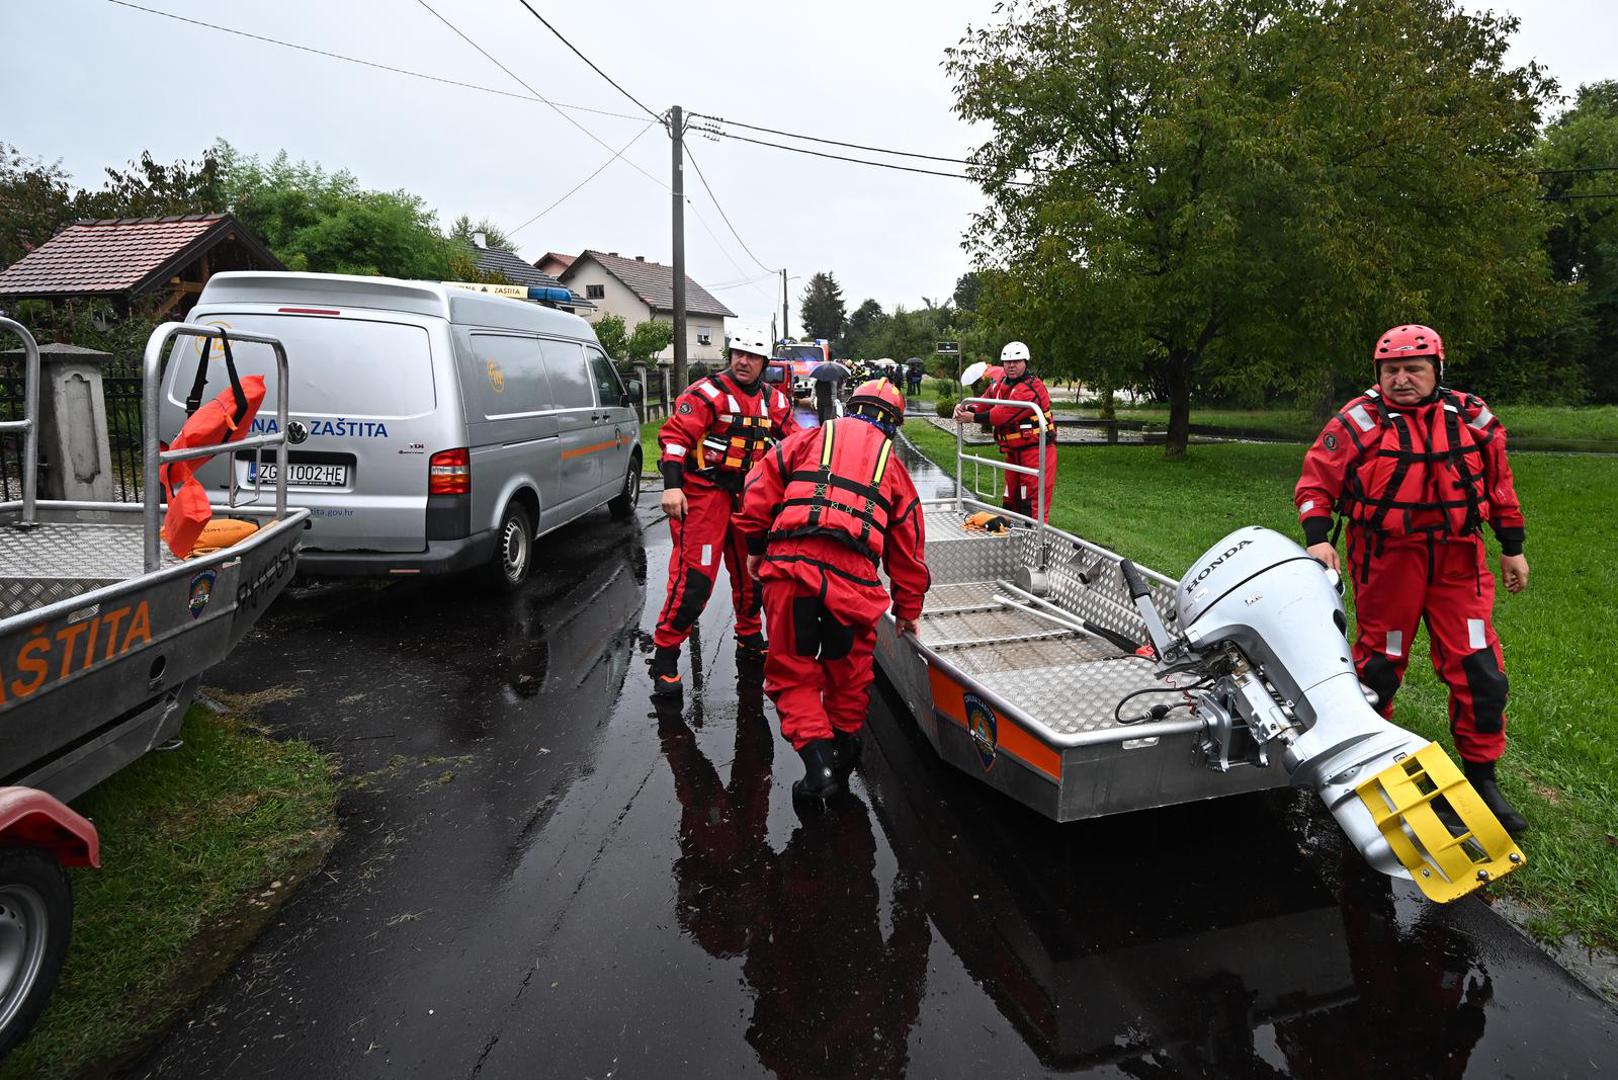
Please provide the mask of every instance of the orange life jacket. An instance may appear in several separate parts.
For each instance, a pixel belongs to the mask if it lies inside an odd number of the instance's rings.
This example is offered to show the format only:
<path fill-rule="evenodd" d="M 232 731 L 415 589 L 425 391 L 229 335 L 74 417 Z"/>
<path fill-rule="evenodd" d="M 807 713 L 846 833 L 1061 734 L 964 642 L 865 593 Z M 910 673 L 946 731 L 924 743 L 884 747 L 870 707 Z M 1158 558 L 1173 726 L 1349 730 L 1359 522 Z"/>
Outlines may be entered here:
<path fill-rule="evenodd" d="M 693 449 L 693 471 L 699 474 L 728 473 L 745 475 L 774 441 L 771 434 L 772 420 L 769 408 L 771 389 L 767 384 L 760 385 L 755 404 L 746 394 L 738 395 L 736 389 L 718 376 L 709 376 L 691 387 L 708 398 L 716 413 L 713 424 Z"/>
<path fill-rule="evenodd" d="M 238 441 L 246 435 L 266 393 L 264 377 L 254 375 L 240 378 L 240 398 L 236 387 L 228 388 L 191 414 L 168 450 Z M 163 527 L 164 538 L 173 555 L 182 559 L 191 554 L 202 531 L 212 516 L 211 504 L 201 482 L 194 479 L 195 473 L 209 458 L 201 458 L 162 465 L 159 471 L 159 479 L 168 504 Z"/>
<path fill-rule="evenodd" d="M 1040 425 L 1033 412 L 1019 409 L 1016 417 L 1008 423 L 994 428 L 994 436 L 999 449 L 1006 451 L 1037 445 L 1040 438 Z M 1044 415 L 1046 445 L 1055 445 L 1056 425 L 1048 392 L 1042 382 L 1030 373 L 1018 382 L 1026 382 L 1033 395 L 1031 399 L 1013 397 L 1016 383 L 997 382 L 987 396 L 1008 400 L 1032 400 Z"/>
<path fill-rule="evenodd" d="M 880 562 L 892 508 L 880 489 L 893 451 L 892 440 L 874 425 L 850 416 L 823 425 L 814 437 L 820 439 L 819 469 L 795 471 L 787 476 L 780 507 L 767 538 L 773 540 L 820 534 L 844 543 L 876 563 Z"/>
<path fill-rule="evenodd" d="M 1410 411 L 1389 408 L 1375 387 L 1348 404 L 1342 412 L 1355 434 L 1361 453 L 1347 473 L 1338 510 L 1355 526 L 1390 535 L 1428 534 L 1461 536 L 1477 532 L 1490 513 L 1489 485 L 1486 479 L 1484 449 L 1499 431 L 1499 423 L 1480 399 L 1440 388 L 1437 401 Z"/>

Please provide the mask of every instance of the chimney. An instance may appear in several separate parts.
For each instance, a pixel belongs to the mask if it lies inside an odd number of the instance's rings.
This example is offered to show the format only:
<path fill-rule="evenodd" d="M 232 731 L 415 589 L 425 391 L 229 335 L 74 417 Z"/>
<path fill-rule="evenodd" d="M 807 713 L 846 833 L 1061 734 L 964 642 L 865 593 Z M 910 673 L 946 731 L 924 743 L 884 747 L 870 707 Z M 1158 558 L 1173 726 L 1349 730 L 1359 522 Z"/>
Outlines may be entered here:
<path fill-rule="evenodd" d="M 646 258 L 642 255 L 638 255 L 635 257 L 635 261 L 640 262 L 644 262 Z"/>
<path fill-rule="evenodd" d="M 619 252 L 611 251 L 607 253 L 610 257 L 619 257 Z"/>
<path fill-rule="evenodd" d="M 487 249 L 487 240 L 486 233 L 482 231 L 477 231 L 472 233 L 472 239 L 474 246 L 478 248 Z"/>

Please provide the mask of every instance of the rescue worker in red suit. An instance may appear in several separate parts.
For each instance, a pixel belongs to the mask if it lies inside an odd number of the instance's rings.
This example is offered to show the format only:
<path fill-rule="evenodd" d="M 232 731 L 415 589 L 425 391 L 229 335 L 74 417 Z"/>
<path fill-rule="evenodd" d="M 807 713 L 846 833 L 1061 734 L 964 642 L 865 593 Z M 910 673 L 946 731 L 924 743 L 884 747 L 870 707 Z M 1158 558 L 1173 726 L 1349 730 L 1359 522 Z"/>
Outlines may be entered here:
<path fill-rule="evenodd" d="M 924 516 L 916 491 L 892 443 L 904 415 L 904 395 L 886 379 L 863 383 L 850 398 L 847 415 L 784 441 L 766 453 L 748 479 L 736 525 L 748 550 L 748 567 L 762 579 L 764 610 L 772 644 L 765 662 L 765 689 L 778 708 L 783 733 L 804 760 L 807 776 L 792 787 L 795 796 L 823 800 L 839 792 L 857 757 L 867 712 L 877 621 L 891 606 L 901 633 L 914 633 L 931 578 L 924 561 Z M 891 586 L 891 601 L 877 568 L 885 567 Z"/>
<path fill-rule="evenodd" d="M 789 399 L 762 379 L 770 345 L 762 331 L 740 329 L 731 339 L 729 369 L 691 384 L 680 396 L 659 434 L 664 489 L 660 506 L 668 516 L 673 541 L 666 598 L 654 634 L 655 651 L 651 669 L 654 695 L 674 696 L 683 690 L 678 667 L 680 647 L 703 611 L 723 561 L 730 578 L 738 653 L 760 655 L 766 650 L 758 582 L 744 570 L 745 552 L 731 523 L 747 473 L 772 444 L 798 430 Z"/>
<path fill-rule="evenodd" d="M 1022 341 L 1012 341 L 1001 352 L 1002 376 L 985 391 L 984 397 L 1036 403 L 1045 422 L 1045 462 L 1043 520 L 1048 521 L 1054 492 L 1057 463 L 1056 430 L 1049 393 L 1042 381 L 1029 370 L 1029 349 Z M 1026 408 L 977 404 L 957 406 L 953 416 L 956 421 L 976 419 L 992 430 L 997 444 L 1009 464 L 1035 469 L 1039 466 L 1040 421 L 1033 411 Z M 1032 518 L 1039 516 L 1037 476 L 1007 471 L 1003 505 L 1010 511 Z"/>
<path fill-rule="evenodd" d="M 1381 713 L 1391 718 L 1394 695 L 1401 683 L 1418 622 L 1427 622 L 1433 666 L 1450 689 L 1450 729 L 1467 778 L 1507 831 L 1519 834 L 1528 824 L 1497 788 L 1496 763 L 1505 750 L 1505 708 L 1508 688 L 1500 643 L 1492 622 L 1496 580 L 1487 567 L 1481 525 L 1488 523 L 1500 544 L 1500 575 L 1509 593 L 1520 592 L 1528 581 L 1524 522 L 1507 457 L 1505 429 L 1480 398 L 1442 387 L 1444 351 L 1440 336 L 1428 326 L 1403 325 L 1384 333 L 1373 350 L 1377 385 L 1351 401 L 1331 419 L 1307 453 L 1294 497 L 1310 554 L 1332 569 L 1340 569 L 1332 528 L 1333 513 L 1340 515 L 1348 533 L 1345 577 L 1352 580 L 1358 617 L 1352 655 L 1362 682 L 1378 696 Z"/>

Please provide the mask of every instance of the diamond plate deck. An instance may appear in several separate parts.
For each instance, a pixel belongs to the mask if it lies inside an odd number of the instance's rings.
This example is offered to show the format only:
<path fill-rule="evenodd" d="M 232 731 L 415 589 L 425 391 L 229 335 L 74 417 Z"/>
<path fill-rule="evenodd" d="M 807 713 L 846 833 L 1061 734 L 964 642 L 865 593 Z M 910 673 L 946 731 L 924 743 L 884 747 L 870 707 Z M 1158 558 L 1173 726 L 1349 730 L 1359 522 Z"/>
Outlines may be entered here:
<path fill-rule="evenodd" d="M 1114 728 L 1113 708 L 1127 693 L 1163 687 L 1150 660 L 1128 654 L 1107 640 L 1064 629 L 1049 619 L 997 604 L 998 595 L 1022 604 L 1026 602 L 1003 586 L 1022 565 L 1036 565 L 1040 535 L 1034 530 L 1017 529 L 1001 535 L 963 529 L 964 514 L 947 505 L 927 506 L 927 557 L 936 582 L 927 595 L 919 628 L 922 642 L 939 649 L 948 663 L 1035 718 L 1057 736 Z M 1144 624 L 1135 612 L 1117 560 L 1054 536 L 1048 570 L 1052 604 L 1088 622 L 1142 641 L 1146 638 Z M 1138 714 L 1154 705 L 1184 702 L 1179 691 L 1165 688 L 1130 700 L 1124 715 Z M 1173 613 L 1173 586 L 1152 582 L 1152 600 L 1163 615 Z"/>
<path fill-rule="evenodd" d="M 143 530 L 140 524 L 44 523 L 28 529 L 0 525 L 0 618 L 12 616 L 137 576 L 144 572 Z M 179 561 L 165 551 L 162 564 L 167 567 Z"/>

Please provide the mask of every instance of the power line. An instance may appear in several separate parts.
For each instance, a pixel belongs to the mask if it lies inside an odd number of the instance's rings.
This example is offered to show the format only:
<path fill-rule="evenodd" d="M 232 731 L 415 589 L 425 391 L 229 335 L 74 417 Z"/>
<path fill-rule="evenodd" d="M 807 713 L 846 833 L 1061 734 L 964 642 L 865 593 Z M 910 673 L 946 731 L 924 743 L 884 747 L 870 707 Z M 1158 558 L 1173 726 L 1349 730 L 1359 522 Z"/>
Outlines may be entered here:
<path fill-rule="evenodd" d="M 628 120 L 640 120 L 637 116 L 571 104 L 550 101 L 527 95 L 424 73 L 317 48 L 196 19 L 122 0 L 107 0 L 107 2 L 130 9 L 272 45 L 414 78 L 523 101 L 548 104 L 555 108 L 588 113 Z"/>
<path fill-rule="evenodd" d="M 775 273 L 776 271 L 762 262 L 751 250 L 742 239 L 712 190 L 690 148 L 687 143 L 684 150 L 710 199 L 742 249 L 760 268 L 768 273 Z"/>
<path fill-rule="evenodd" d="M 556 110 L 556 106 L 519 76 L 463 32 L 453 23 L 438 12 L 424 0 L 417 0 L 418 4 L 429 12 L 465 42 L 470 45 L 537 98 Z M 609 151 L 613 148 L 593 132 L 557 108 L 557 113 L 593 140 Z M 667 191 L 673 191 L 669 186 L 632 161 L 625 159 L 626 163 Z M 663 119 L 653 114 L 655 119 Z"/>
<path fill-rule="evenodd" d="M 1535 170 L 1535 174 L 1541 176 L 1613 172 L 1618 172 L 1618 165 L 1608 165 L 1604 166 L 1593 166 Z"/>
<path fill-rule="evenodd" d="M 608 75 L 576 47 L 547 20 L 525 0 L 518 0 L 525 8 L 595 72 L 652 118 L 662 120 L 661 115 L 653 111 Z"/>
<path fill-rule="evenodd" d="M 1609 192 L 1582 194 L 1550 195 L 1540 197 L 1539 201 L 1562 201 L 1592 199 L 1618 199 L 1618 191 Z"/>
<path fill-rule="evenodd" d="M 888 169 L 977 182 L 976 178 L 957 173 L 922 168 L 894 163 L 874 161 L 800 147 L 796 147 L 721 131 L 709 132 L 719 137 L 829 159 Z M 1034 186 L 1030 181 L 1006 180 L 1006 184 L 1013 186 Z"/>
<path fill-rule="evenodd" d="M 700 117 L 728 125 L 785 137 L 877 153 L 941 162 L 968 165 L 982 164 L 969 159 L 905 151 L 807 135 L 740 122 L 709 114 L 691 113 L 693 117 Z M 1031 171 L 1045 171 L 1031 167 Z"/>
<path fill-rule="evenodd" d="M 655 120 L 643 128 L 608 159 L 562 196 L 524 222 L 507 233 L 508 238 L 525 228 L 546 215 L 591 181 L 611 164 L 618 159 L 637 141 L 656 124 Z"/>

